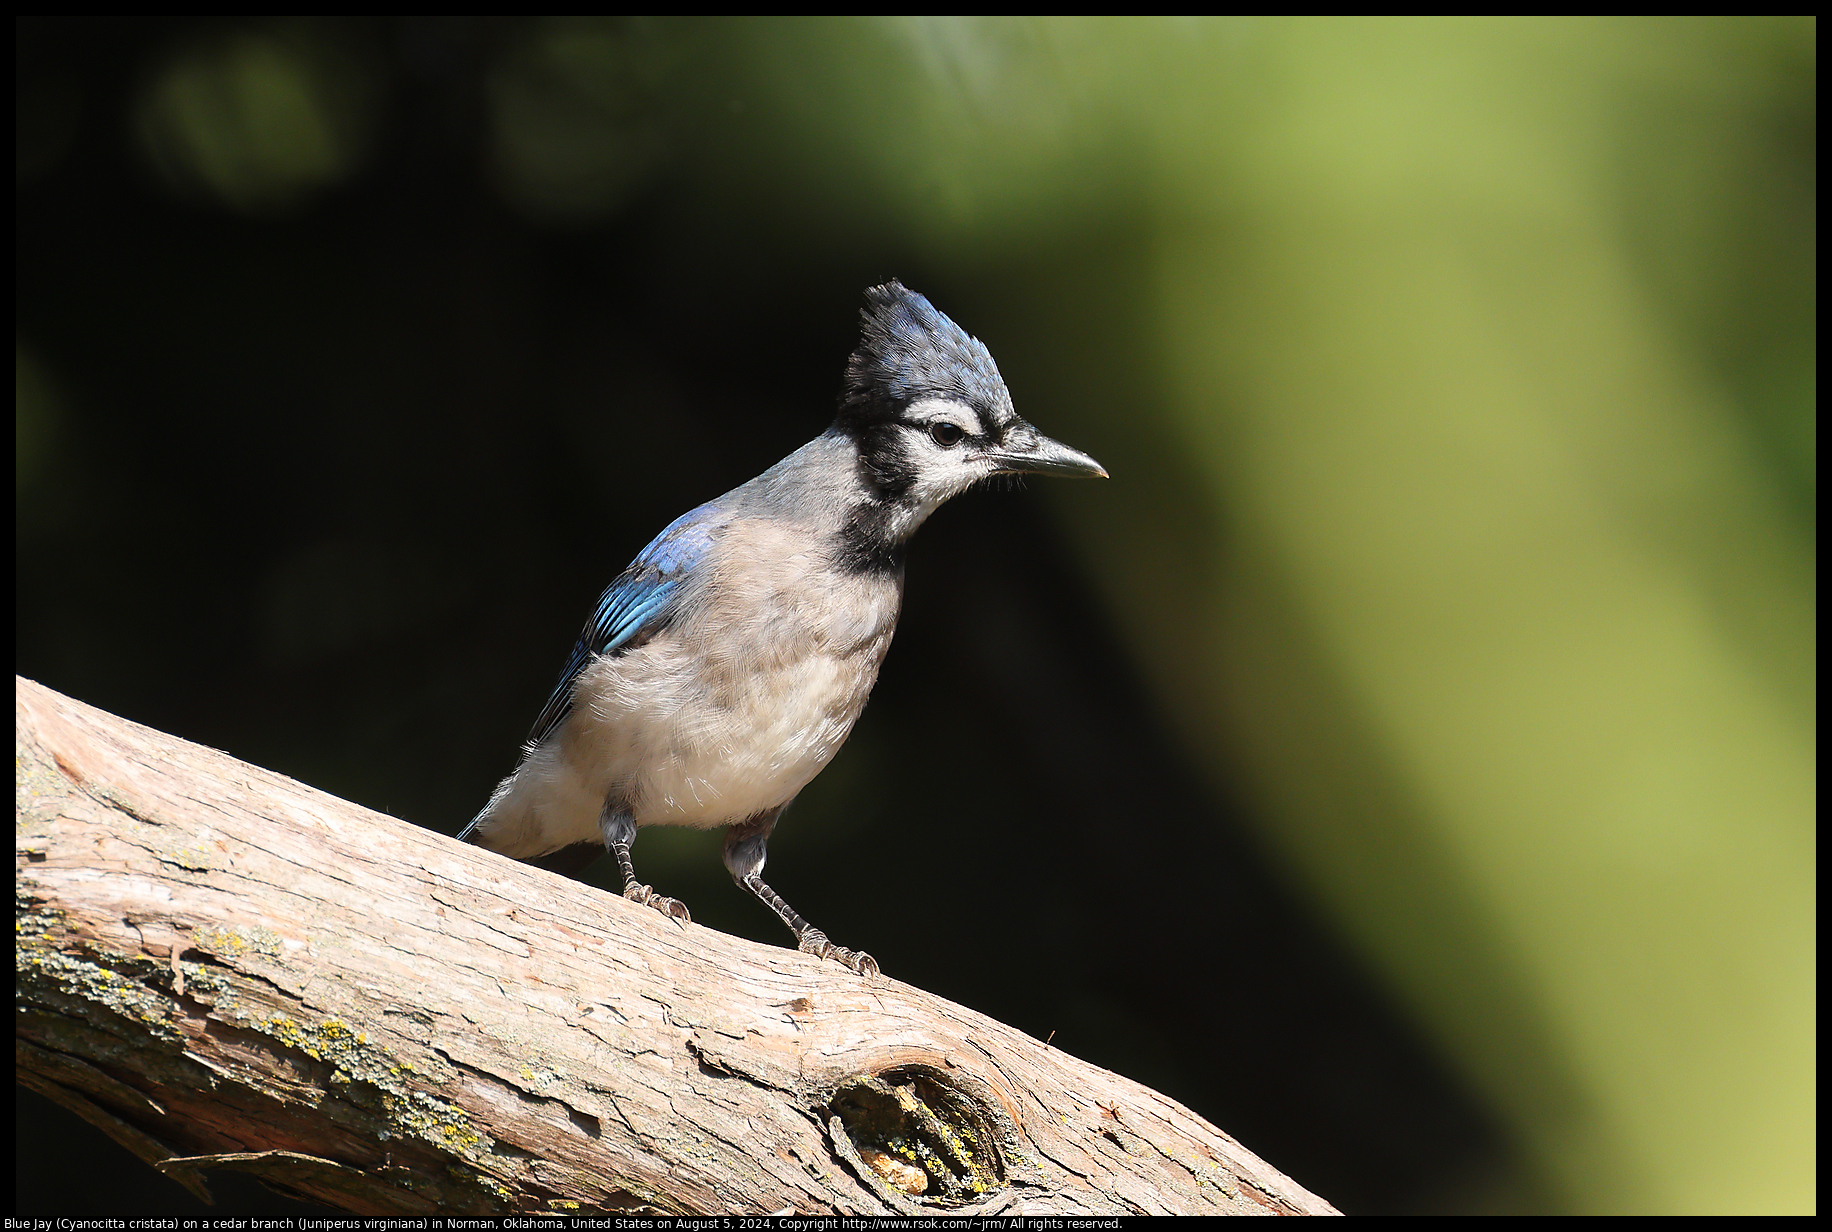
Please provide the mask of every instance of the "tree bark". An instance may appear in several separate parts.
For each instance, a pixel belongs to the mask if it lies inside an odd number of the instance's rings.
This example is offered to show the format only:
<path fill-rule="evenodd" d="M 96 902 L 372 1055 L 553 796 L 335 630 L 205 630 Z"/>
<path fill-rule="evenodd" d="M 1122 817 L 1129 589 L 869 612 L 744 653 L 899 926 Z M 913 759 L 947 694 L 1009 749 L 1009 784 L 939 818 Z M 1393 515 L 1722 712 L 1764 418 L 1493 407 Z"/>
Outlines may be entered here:
<path fill-rule="evenodd" d="M 17 678 L 17 1080 L 75 1111 L 200 1196 L 210 1169 L 248 1170 L 282 1191 L 362 1214 L 555 1212 L 690 1213 L 1336 1213 L 1328 1206 L 1176 1102 L 966 1009 L 885 977 L 859 978 L 835 964 L 675 922 L 620 898 L 359 807 L 217 752 L 150 730 Z"/>

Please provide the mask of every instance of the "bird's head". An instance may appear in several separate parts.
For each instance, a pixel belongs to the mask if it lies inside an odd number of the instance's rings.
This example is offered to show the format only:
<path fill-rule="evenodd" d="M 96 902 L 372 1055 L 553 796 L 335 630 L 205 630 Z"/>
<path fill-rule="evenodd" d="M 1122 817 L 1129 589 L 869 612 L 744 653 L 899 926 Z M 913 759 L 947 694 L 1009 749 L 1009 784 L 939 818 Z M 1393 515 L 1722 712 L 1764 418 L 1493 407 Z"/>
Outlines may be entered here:
<path fill-rule="evenodd" d="M 850 359 L 835 427 L 855 441 L 869 483 L 888 517 L 883 529 L 894 541 L 904 539 L 941 503 L 993 475 L 1025 473 L 1105 478 L 1106 472 L 1093 458 L 1043 435 L 1015 413 L 1009 393 L 988 350 L 920 295 L 894 281 L 867 290 L 860 345 Z"/>

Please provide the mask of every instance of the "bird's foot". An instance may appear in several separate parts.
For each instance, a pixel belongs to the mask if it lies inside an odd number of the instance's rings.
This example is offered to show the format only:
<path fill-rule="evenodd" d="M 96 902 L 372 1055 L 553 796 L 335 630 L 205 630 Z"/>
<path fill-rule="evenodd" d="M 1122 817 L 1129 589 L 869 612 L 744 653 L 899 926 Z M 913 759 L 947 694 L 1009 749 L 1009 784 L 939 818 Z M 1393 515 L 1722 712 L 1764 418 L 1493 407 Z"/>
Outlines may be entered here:
<path fill-rule="evenodd" d="M 676 899 L 657 894 L 651 886 L 632 883 L 627 885 L 623 891 L 623 896 L 634 902 L 652 907 L 673 919 L 683 923 L 690 922 L 690 914 L 685 904 Z"/>
<path fill-rule="evenodd" d="M 803 952 L 836 961 L 862 976 L 877 976 L 880 972 L 878 964 L 870 955 L 861 951 L 854 951 L 834 945 L 820 930 L 810 927 L 801 934 L 797 947 Z"/>

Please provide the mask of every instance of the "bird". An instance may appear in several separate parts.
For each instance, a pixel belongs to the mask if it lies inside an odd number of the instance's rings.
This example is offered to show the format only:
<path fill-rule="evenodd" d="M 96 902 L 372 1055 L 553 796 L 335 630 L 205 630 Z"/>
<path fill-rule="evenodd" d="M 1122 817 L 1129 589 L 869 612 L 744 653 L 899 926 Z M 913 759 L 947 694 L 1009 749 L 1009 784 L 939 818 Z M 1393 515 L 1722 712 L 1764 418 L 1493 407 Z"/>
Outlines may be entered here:
<path fill-rule="evenodd" d="M 942 503 L 995 476 L 1027 473 L 1106 478 L 1094 458 L 1043 435 L 1019 416 L 989 350 L 917 293 L 894 280 L 866 290 L 858 345 L 846 364 L 836 417 L 823 433 L 756 477 L 672 521 L 604 591 L 536 722 L 515 769 L 458 837 L 491 851 L 574 876 L 608 851 L 617 861 L 625 897 L 685 924 L 688 908 L 636 878 L 630 848 L 643 826 L 724 827 L 723 863 L 735 881 L 767 905 L 794 932 L 797 948 L 869 977 L 880 971 L 871 955 L 835 945 L 762 880 L 768 839 L 789 804 L 841 748 L 866 704 L 892 639 L 903 596 L 906 548 L 913 534 Z"/>

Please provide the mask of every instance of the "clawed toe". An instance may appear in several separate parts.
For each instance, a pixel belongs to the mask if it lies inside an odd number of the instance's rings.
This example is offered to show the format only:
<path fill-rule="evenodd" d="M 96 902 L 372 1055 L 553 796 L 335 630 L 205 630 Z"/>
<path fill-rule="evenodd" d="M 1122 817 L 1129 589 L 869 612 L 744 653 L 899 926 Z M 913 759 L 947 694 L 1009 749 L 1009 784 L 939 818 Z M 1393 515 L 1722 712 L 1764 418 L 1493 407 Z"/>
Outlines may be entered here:
<path fill-rule="evenodd" d="M 690 914 L 685 904 L 676 899 L 657 894 L 651 886 L 636 884 L 627 885 L 623 892 L 624 896 L 634 902 L 649 906 L 682 923 L 690 922 Z"/>
<path fill-rule="evenodd" d="M 874 976 L 880 974 L 878 964 L 869 954 L 859 951 L 854 951 L 832 944 L 825 935 L 817 929 L 809 928 L 799 939 L 798 948 L 803 952 L 838 962 L 861 976 Z"/>

